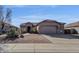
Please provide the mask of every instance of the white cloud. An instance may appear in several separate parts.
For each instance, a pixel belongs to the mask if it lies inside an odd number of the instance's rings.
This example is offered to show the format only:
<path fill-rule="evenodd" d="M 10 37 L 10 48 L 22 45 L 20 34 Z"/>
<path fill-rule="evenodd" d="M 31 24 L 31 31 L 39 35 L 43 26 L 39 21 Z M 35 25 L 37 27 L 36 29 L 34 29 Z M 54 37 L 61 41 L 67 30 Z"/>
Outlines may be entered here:
<path fill-rule="evenodd" d="M 45 20 L 43 19 L 50 19 L 60 21 L 70 21 L 68 20 L 79 21 L 77 20 L 73 20 L 75 19 L 79 19 L 79 17 L 72 16 L 66 15 L 30 15 L 26 16 L 20 16 L 19 19 L 34 19 L 32 20 L 36 19 L 40 20 L 39 19 Z"/>
<path fill-rule="evenodd" d="M 16 24 L 18 27 L 21 23 L 32 22 L 38 22 L 42 21 L 46 19 L 57 20 L 55 21 L 63 22 L 68 24 L 69 23 L 75 22 L 79 20 L 79 17 L 72 16 L 66 15 L 29 15 L 27 16 L 21 16 L 14 19 L 13 18 L 13 22 L 14 26 Z"/>

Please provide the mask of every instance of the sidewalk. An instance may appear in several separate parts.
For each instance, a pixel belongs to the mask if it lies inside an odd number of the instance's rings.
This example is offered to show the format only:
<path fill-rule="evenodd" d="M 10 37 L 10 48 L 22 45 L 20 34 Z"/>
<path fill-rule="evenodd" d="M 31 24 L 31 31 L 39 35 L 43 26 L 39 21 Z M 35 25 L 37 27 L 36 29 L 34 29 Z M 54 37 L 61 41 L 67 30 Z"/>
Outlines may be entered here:
<path fill-rule="evenodd" d="M 40 52 L 45 53 L 47 52 L 48 53 L 56 52 L 54 53 L 59 52 L 64 52 L 62 53 L 67 52 L 77 52 L 78 54 L 79 50 L 79 45 L 73 45 L 69 44 L 71 45 L 67 45 L 63 44 L 65 45 L 57 44 L 5 44 L 4 51 L 2 52 L 10 52 L 8 53 L 12 52 L 15 53 L 16 52 L 21 53 L 19 52 L 24 53 L 22 52 L 27 53 L 39 53 L 37 52 L 42 53 Z"/>

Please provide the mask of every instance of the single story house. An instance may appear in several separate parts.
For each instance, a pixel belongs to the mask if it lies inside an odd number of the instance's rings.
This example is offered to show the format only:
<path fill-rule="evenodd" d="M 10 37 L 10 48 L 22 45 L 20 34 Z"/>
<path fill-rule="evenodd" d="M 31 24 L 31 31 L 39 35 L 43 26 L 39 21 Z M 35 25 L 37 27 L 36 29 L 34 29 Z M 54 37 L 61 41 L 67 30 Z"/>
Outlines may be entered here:
<path fill-rule="evenodd" d="M 79 34 L 79 21 L 77 22 L 76 22 L 65 25 L 65 33 L 68 34 Z"/>
<path fill-rule="evenodd" d="M 44 34 L 51 34 L 64 33 L 64 25 L 65 23 L 58 22 L 54 20 L 47 19 L 38 23 L 32 23 L 30 22 L 24 23 L 20 25 L 22 33 L 23 32 L 29 33 L 33 31 L 31 30 L 35 30 L 37 33 Z"/>
<path fill-rule="evenodd" d="M 13 25 L 6 23 L 4 23 L 4 28 L 2 30 L 2 23 L 0 21 L 0 34 L 8 32 L 8 31 L 12 28 L 16 30 L 20 29 L 19 28 Z"/>

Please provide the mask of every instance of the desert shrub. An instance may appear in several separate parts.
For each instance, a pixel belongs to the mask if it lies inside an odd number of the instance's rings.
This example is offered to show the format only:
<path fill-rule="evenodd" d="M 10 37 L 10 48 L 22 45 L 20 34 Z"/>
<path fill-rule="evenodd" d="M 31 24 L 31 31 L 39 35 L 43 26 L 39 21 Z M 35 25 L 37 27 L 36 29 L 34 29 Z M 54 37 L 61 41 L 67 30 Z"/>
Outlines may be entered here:
<path fill-rule="evenodd" d="M 24 38 L 24 37 L 21 33 L 20 38 Z"/>
<path fill-rule="evenodd" d="M 32 29 L 32 33 L 37 33 L 37 30 L 36 29 Z"/>
<path fill-rule="evenodd" d="M 15 29 L 10 29 L 12 30 L 8 31 L 7 36 L 9 38 L 17 38 L 18 36 L 18 34 Z"/>

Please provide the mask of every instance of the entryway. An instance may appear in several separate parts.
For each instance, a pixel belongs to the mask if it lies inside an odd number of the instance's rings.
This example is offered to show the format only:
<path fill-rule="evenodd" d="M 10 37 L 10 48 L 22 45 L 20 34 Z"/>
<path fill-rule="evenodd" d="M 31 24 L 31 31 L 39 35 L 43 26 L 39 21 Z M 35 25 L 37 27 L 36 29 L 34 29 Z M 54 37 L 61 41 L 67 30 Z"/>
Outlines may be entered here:
<path fill-rule="evenodd" d="M 27 28 L 27 32 L 30 33 L 31 31 L 31 27 L 29 25 Z"/>

